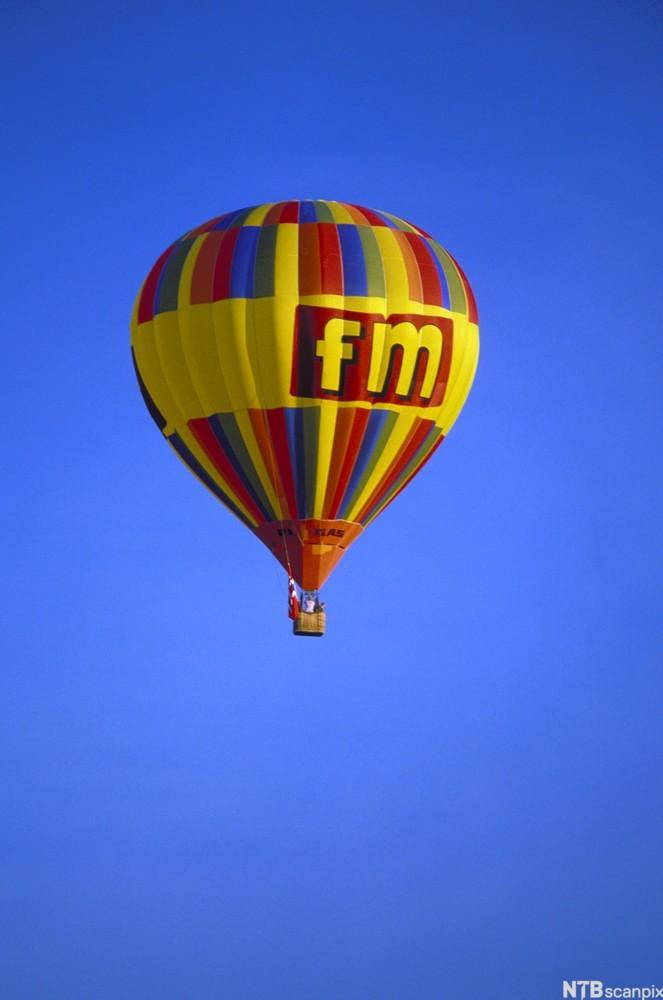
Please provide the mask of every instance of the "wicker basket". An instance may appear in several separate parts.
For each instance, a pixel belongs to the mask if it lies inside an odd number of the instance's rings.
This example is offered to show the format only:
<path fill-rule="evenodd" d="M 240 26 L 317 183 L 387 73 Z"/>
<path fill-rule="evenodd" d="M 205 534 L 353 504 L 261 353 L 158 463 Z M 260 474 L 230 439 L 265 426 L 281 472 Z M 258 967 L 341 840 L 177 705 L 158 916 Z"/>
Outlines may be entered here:
<path fill-rule="evenodd" d="M 321 637 L 325 634 L 326 616 L 324 611 L 316 612 L 304 612 L 300 611 L 293 623 L 293 632 L 295 635 L 316 637 Z"/>

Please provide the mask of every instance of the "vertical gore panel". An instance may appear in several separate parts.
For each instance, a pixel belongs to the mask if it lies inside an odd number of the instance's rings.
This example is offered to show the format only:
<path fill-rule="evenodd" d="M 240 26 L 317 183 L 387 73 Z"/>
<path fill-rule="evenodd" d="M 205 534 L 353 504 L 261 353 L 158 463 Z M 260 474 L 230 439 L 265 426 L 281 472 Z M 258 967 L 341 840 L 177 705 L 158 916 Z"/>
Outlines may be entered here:
<path fill-rule="evenodd" d="M 466 312 L 466 297 L 463 285 L 459 274 L 453 262 L 445 250 L 437 242 L 432 242 L 431 247 L 442 267 L 446 280 L 449 291 L 450 304 L 449 308 L 453 311 L 463 314 Z"/>
<path fill-rule="evenodd" d="M 266 495 L 259 477 L 246 446 L 234 415 L 230 413 L 211 415 L 209 422 L 218 441 L 230 460 L 236 473 L 262 512 L 265 520 L 275 520 L 276 516 Z"/>
<path fill-rule="evenodd" d="M 372 409 L 359 451 L 341 505 L 339 516 L 345 520 L 349 511 L 355 503 L 356 496 L 364 486 L 374 467 L 383 449 L 393 425 L 397 418 L 397 414 L 386 410 L 380 410 Z"/>
<path fill-rule="evenodd" d="M 282 223 L 297 223 L 299 219 L 300 202 L 296 201 L 291 201 L 284 204 L 283 210 L 279 222 Z"/>
<path fill-rule="evenodd" d="M 423 292 L 418 263 L 411 245 L 407 239 L 407 234 L 401 230 L 394 233 L 394 234 L 405 265 L 408 282 L 408 296 L 411 301 L 419 302 L 423 302 Z"/>
<path fill-rule="evenodd" d="M 255 271 L 253 291 L 254 297 L 270 297 L 274 295 L 275 283 L 275 270 L 277 225 L 264 225 L 260 231 L 255 260 Z"/>
<path fill-rule="evenodd" d="M 363 247 L 357 226 L 342 223 L 338 228 L 342 261 L 344 294 L 348 296 L 365 296 L 367 292 L 367 275 Z"/>
<path fill-rule="evenodd" d="M 283 202 L 277 202 L 269 209 L 263 221 L 263 226 L 268 226 L 273 225 L 281 221 L 281 216 L 285 203 Z"/>
<path fill-rule="evenodd" d="M 339 470 L 335 487 L 328 510 L 328 517 L 336 518 L 352 472 L 357 454 L 364 436 L 370 414 L 369 410 L 361 408 L 353 411 L 353 418 L 348 437 L 344 456 Z"/>
<path fill-rule="evenodd" d="M 265 518 L 263 513 L 235 470 L 230 456 L 222 448 L 212 427 L 206 418 L 193 418 L 188 421 L 187 425 L 201 447 L 222 478 L 233 491 L 255 521 L 260 524 Z"/>
<path fill-rule="evenodd" d="M 303 452 L 305 459 L 306 501 L 304 517 L 312 517 L 314 511 L 316 484 L 320 426 L 320 406 L 302 408 L 303 430 Z"/>
<path fill-rule="evenodd" d="M 303 408 L 284 408 L 284 415 L 287 432 L 290 460 L 293 476 L 297 506 L 297 517 L 301 518 L 305 517 L 306 503 L 306 484 L 303 418 Z"/>
<path fill-rule="evenodd" d="M 277 468 L 280 480 L 282 484 L 287 509 L 286 513 L 288 518 L 296 519 L 297 502 L 293 474 L 291 466 L 287 429 L 283 409 L 272 409 L 266 411 L 272 455 Z"/>
<path fill-rule="evenodd" d="M 194 266 L 191 287 L 191 304 L 209 303 L 212 301 L 214 273 L 215 265 L 220 246 L 224 236 L 223 232 L 215 231 L 208 234 L 203 241 Z"/>
<path fill-rule="evenodd" d="M 351 207 L 358 211 L 371 226 L 385 227 L 386 222 L 380 215 L 373 211 L 364 207 L 353 204 Z"/>
<path fill-rule="evenodd" d="M 239 232 L 238 228 L 226 231 L 218 250 L 215 266 L 213 279 L 212 302 L 230 298 L 231 274 L 231 268 L 233 255 Z"/>
<path fill-rule="evenodd" d="M 329 513 L 335 496 L 354 421 L 355 412 L 354 408 L 343 408 L 337 410 L 332 449 L 322 514 L 323 518 L 334 517 Z"/>
<path fill-rule="evenodd" d="M 464 286 L 467 301 L 468 319 L 474 323 L 478 323 L 478 312 L 475 298 L 468 280 L 464 272 L 458 263 L 452 255 L 448 255 L 455 266 L 459 274 Z"/>
<path fill-rule="evenodd" d="M 317 222 L 317 217 L 314 203 L 311 201 L 303 201 L 299 203 L 299 223 L 312 223 Z"/>
<path fill-rule="evenodd" d="M 319 223 L 334 223 L 335 221 L 331 210 L 325 201 L 317 200 L 314 203 L 316 218 Z"/>
<path fill-rule="evenodd" d="M 303 296 L 320 294 L 321 289 L 320 260 L 320 250 L 317 224 L 302 224 L 299 231 L 299 294 Z"/>
<path fill-rule="evenodd" d="M 321 280 L 321 290 L 323 294 L 343 294 L 343 279 L 340 244 L 336 224 L 320 223 L 318 227 Z"/>
<path fill-rule="evenodd" d="M 251 298 L 253 293 L 255 257 L 260 227 L 247 226 L 240 228 L 232 260 L 230 293 L 232 298 Z"/>
<path fill-rule="evenodd" d="M 242 209 L 227 213 L 220 217 L 214 228 L 216 230 L 227 230 L 233 225 L 238 218 L 245 217 L 251 209 Z"/>
<path fill-rule="evenodd" d="M 139 304 L 137 320 L 138 324 L 151 320 L 154 315 L 154 309 L 155 295 L 160 275 L 168 258 L 176 245 L 176 243 L 161 254 L 149 273 L 143 288 Z"/>
<path fill-rule="evenodd" d="M 365 226 L 358 229 L 364 254 L 367 278 L 367 294 L 371 297 L 383 297 L 385 293 L 385 279 L 382 258 L 376 238 L 370 227 Z"/>
<path fill-rule="evenodd" d="M 176 310 L 178 305 L 178 295 L 180 279 L 185 260 L 193 244 L 193 240 L 183 238 L 174 248 L 162 271 L 155 297 L 155 314 Z"/>
<path fill-rule="evenodd" d="M 406 238 L 415 256 L 420 276 L 423 298 L 423 303 L 428 304 L 442 306 L 443 302 L 442 287 L 440 281 L 439 268 L 434 261 L 434 257 L 427 242 L 417 234 L 407 233 Z"/>

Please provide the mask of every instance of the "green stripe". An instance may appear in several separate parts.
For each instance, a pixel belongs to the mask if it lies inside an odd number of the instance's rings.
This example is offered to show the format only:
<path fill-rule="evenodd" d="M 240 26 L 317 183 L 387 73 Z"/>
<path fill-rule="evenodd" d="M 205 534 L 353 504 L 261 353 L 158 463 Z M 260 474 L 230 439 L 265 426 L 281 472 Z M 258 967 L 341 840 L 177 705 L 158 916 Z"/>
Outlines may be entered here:
<path fill-rule="evenodd" d="M 317 222 L 329 222 L 334 223 L 335 221 L 332 213 L 327 203 L 323 201 L 317 200 L 313 202 L 316 215 Z"/>
<path fill-rule="evenodd" d="M 380 213 L 385 216 L 391 220 L 396 225 L 399 230 L 410 232 L 416 232 L 413 226 L 412 226 L 403 220 L 390 213 L 384 211 Z"/>
<path fill-rule="evenodd" d="M 242 226 L 247 218 L 254 210 L 256 206 L 252 206 L 239 213 L 228 228 L 237 228 Z"/>
<path fill-rule="evenodd" d="M 266 511 L 271 512 L 273 519 L 278 518 L 265 492 L 245 443 L 234 414 L 229 413 L 221 413 L 215 415 L 219 422 L 230 443 L 237 461 L 241 467 L 243 472 Z"/>
<path fill-rule="evenodd" d="M 464 289 L 459 275 L 452 261 L 442 246 L 435 241 L 430 240 L 430 244 L 443 269 L 448 284 L 450 297 L 450 306 L 452 311 L 463 313 L 467 313 L 467 304 Z"/>
<path fill-rule="evenodd" d="M 303 407 L 303 428 L 304 450 L 306 517 L 312 517 L 314 510 L 317 464 L 317 460 L 319 445 L 320 407 Z"/>
<path fill-rule="evenodd" d="M 367 295 L 381 297 L 385 296 L 385 280 L 383 264 L 378 243 L 371 227 L 367 226 L 358 226 L 357 230 L 361 240 L 365 262 L 367 281 Z"/>
<path fill-rule="evenodd" d="M 269 296 L 274 296 L 277 225 L 269 225 L 261 228 L 259 238 L 255 262 L 254 288 L 253 293 L 254 297 Z"/>
<path fill-rule="evenodd" d="M 344 500 L 343 505 L 345 510 L 350 511 L 365 488 L 367 483 L 375 468 L 386 446 L 399 414 L 394 412 L 389 412 L 372 452 L 369 460 L 355 488 L 351 497 L 348 501 Z"/>
<path fill-rule="evenodd" d="M 178 301 L 179 283 L 186 258 L 194 242 L 194 238 L 183 238 L 168 259 L 164 272 L 159 284 L 158 300 L 155 309 L 155 313 L 160 313 L 177 309 Z"/>

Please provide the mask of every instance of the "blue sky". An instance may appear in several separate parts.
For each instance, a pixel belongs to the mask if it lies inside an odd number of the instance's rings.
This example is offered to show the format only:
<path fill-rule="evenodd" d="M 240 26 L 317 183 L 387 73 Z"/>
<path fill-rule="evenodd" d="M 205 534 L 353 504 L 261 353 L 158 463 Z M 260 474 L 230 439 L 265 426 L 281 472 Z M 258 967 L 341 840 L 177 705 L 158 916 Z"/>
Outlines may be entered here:
<path fill-rule="evenodd" d="M 653 3 L 361 4 L 257 6 L 165 3 L 5 3 L 3 10 L 5 257 L 3 268 L 5 525 L 0 747 L 4 768 L 0 863 L 0 992 L 4 1000 L 264 1000 L 438 1000 L 526 1000 L 561 996 L 561 979 L 592 978 L 623 985 L 660 982 L 663 933 L 660 566 L 660 196 L 661 18 Z M 477 379 L 462 417 L 433 462 L 351 551 L 326 587 L 330 634 L 317 644 L 292 639 L 284 613 L 285 579 L 269 555 L 174 459 L 147 416 L 130 367 L 127 324 L 135 290 L 161 249 L 187 229 L 224 210 L 296 196 L 334 198 L 389 210 L 431 231 L 460 260 L 478 295 L 483 349 Z"/>

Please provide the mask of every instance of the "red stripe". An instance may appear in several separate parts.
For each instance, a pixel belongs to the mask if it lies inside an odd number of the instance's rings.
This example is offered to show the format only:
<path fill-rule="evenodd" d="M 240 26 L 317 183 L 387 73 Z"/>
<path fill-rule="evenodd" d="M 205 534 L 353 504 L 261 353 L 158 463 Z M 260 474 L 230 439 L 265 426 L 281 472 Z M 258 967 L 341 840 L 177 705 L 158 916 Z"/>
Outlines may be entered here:
<path fill-rule="evenodd" d="M 403 448 L 394 461 L 359 513 L 355 520 L 361 521 L 371 509 L 380 502 L 413 457 L 432 427 L 432 422 L 419 420 Z"/>
<path fill-rule="evenodd" d="M 285 203 L 283 202 L 278 202 L 271 207 L 263 221 L 262 225 L 266 225 L 275 224 L 281 221 L 281 216 Z"/>
<path fill-rule="evenodd" d="M 270 432 L 272 449 L 281 481 L 283 485 L 288 509 L 288 517 L 296 519 L 297 515 L 297 504 L 292 471 L 284 413 L 283 409 L 265 410 Z"/>
<path fill-rule="evenodd" d="M 304 223 L 299 226 L 299 296 L 320 294 L 321 290 L 320 247 L 318 236 L 318 223 Z"/>
<path fill-rule="evenodd" d="M 338 510 L 343 499 L 364 435 L 371 411 L 367 409 L 358 409 L 354 410 L 344 411 L 353 414 L 354 418 L 350 426 L 344 453 L 332 498 L 325 514 L 325 518 L 334 519 L 338 516 Z M 335 467 L 334 457 L 332 456 L 331 468 Z"/>
<path fill-rule="evenodd" d="M 220 243 L 215 263 L 212 293 L 212 301 L 230 298 L 230 290 L 232 259 L 233 253 L 240 229 L 236 227 L 223 232 L 223 238 Z"/>
<path fill-rule="evenodd" d="M 282 223 L 297 223 L 299 220 L 299 201 L 291 201 L 285 203 L 283 209 L 279 222 Z"/>
<path fill-rule="evenodd" d="M 265 519 L 263 514 L 256 505 L 222 450 L 206 418 L 195 418 L 188 421 L 187 425 L 214 466 L 245 507 L 252 517 L 259 523 L 263 523 Z"/>
<path fill-rule="evenodd" d="M 224 233 L 219 231 L 215 231 L 208 234 L 202 243 L 193 269 L 190 300 L 192 304 L 208 303 L 212 301 L 215 264 L 220 245 L 223 239 Z"/>
<path fill-rule="evenodd" d="M 319 223 L 318 230 L 321 277 L 321 293 L 326 294 L 343 294 L 343 275 L 340 245 L 337 227 L 332 223 Z"/>
<path fill-rule="evenodd" d="M 204 223 L 187 233 L 187 237 L 195 237 L 209 231 L 213 230 L 214 226 L 230 213 L 224 213 L 224 214 L 214 218 Z"/>
<path fill-rule="evenodd" d="M 427 248 L 427 243 L 415 233 L 404 233 L 405 237 L 413 252 L 416 260 L 420 276 L 424 304 L 443 306 L 443 294 L 438 272 Z"/>
<path fill-rule="evenodd" d="M 154 304 L 155 294 L 159 278 L 167 260 L 174 247 L 174 244 L 161 255 L 153 266 L 147 277 L 140 299 L 138 310 L 138 324 L 149 321 L 153 318 L 154 312 Z"/>
<path fill-rule="evenodd" d="M 362 206 L 354 205 L 353 203 L 352 207 L 361 213 L 366 220 L 371 226 L 382 227 L 386 227 L 387 225 L 386 221 L 378 215 L 369 209 Z"/>
<path fill-rule="evenodd" d="M 267 411 L 250 409 L 248 413 L 263 461 L 276 495 L 279 501 L 285 497 L 285 490 L 275 463 L 270 438 L 269 428 L 266 416 Z"/>

